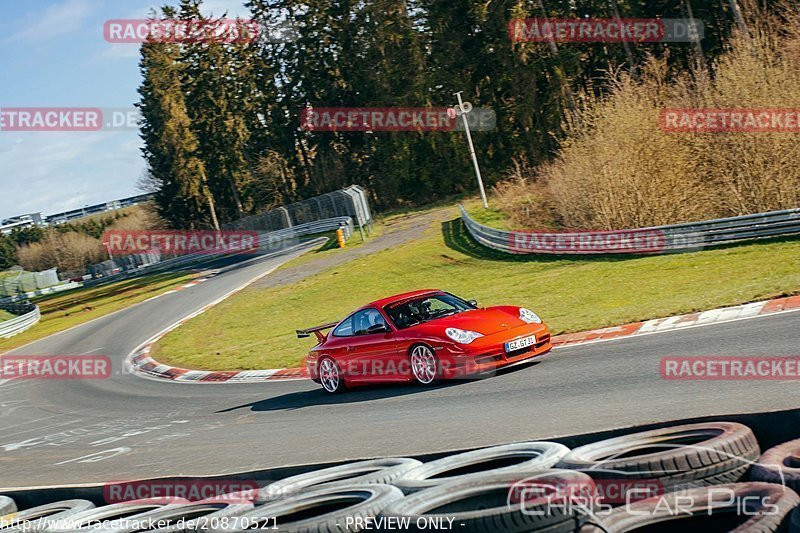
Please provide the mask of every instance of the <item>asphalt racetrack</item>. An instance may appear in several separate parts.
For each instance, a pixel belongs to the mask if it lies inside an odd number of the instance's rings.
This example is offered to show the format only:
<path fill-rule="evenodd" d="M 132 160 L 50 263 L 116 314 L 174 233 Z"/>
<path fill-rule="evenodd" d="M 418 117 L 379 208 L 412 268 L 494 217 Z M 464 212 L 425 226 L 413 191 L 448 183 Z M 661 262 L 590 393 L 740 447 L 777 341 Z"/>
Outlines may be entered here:
<path fill-rule="evenodd" d="M 222 267 L 219 274 L 196 286 L 148 301 L 18 349 L 12 353 L 28 355 L 99 354 L 110 356 L 116 365 L 111 379 L 78 381 L 16 380 L 0 382 L 0 488 L 105 482 L 175 475 L 213 475 L 282 466 L 394 455 L 410 455 L 557 436 L 695 416 L 774 410 L 798 407 L 797 381 L 668 381 L 661 378 L 658 363 L 663 356 L 726 355 L 797 356 L 800 345 L 800 311 L 554 350 L 535 364 L 515 368 L 486 379 L 453 382 L 428 388 L 406 385 L 360 389 L 334 397 L 326 396 L 318 385 L 308 381 L 255 384 L 203 384 L 163 382 L 127 374 L 122 361 L 136 347 L 161 330 L 257 276 L 276 267 L 300 253 L 296 250 L 275 257 Z M 269 308 L 255 318 L 269 327 Z"/>

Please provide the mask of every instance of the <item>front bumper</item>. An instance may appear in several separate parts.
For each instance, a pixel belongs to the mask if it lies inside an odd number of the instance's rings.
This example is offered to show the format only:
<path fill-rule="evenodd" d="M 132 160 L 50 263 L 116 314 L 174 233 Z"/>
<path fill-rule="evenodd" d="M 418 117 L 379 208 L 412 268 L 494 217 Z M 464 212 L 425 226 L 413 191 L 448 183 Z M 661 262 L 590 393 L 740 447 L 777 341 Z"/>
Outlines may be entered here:
<path fill-rule="evenodd" d="M 468 345 L 447 345 L 437 349 L 437 354 L 441 368 L 440 375 L 447 380 L 463 376 L 486 373 L 548 353 L 552 348 L 550 332 L 546 325 L 542 324 L 528 324 L 479 338 Z M 529 336 L 535 334 L 537 342 L 533 345 L 510 353 L 505 353 L 505 343 Z"/>

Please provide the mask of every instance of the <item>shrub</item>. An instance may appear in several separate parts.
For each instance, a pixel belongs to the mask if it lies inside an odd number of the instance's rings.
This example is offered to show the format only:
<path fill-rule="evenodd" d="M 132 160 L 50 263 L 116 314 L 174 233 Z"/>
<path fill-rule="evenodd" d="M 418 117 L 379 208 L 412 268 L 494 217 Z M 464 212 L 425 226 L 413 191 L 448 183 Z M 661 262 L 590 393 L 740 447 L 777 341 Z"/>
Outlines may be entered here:
<path fill-rule="evenodd" d="M 662 108 L 797 108 L 800 101 L 800 18 L 795 7 L 778 18 L 763 16 L 754 20 L 751 35 L 735 35 L 724 53 L 711 67 L 675 77 L 668 74 L 665 60 L 650 59 L 642 66 L 639 80 L 623 72 L 609 75 L 611 89 L 605 98 L 595 99 L 583 94 L 583 104 L 567 122 L 567 135 L 555 160 L 535 170 L 516 164 L 510 180 L 495 187 L 496 203 L 519 227 L 534 229 L 544 226 L 542 219 L 554 219 L 565 229 L 619 229 L 650 226 L 796 207 L 800 206 L 800 146 L 794 133 L 678 133 L 661 130 L 659 120 Z"/>
<path fill-rule="evenodd" d="M 104 260 L 105 252 L 100 241 L 89 236 L 73 232 L 62 233 L 55 231 L 47 231 L 43 239 L 38 242 L 20 247 L 18 251 L 20 265 L 27 271 L 42 271 L 56 266 L 63 277 L 70 277 L 85 273 L 86 266 Z"/>

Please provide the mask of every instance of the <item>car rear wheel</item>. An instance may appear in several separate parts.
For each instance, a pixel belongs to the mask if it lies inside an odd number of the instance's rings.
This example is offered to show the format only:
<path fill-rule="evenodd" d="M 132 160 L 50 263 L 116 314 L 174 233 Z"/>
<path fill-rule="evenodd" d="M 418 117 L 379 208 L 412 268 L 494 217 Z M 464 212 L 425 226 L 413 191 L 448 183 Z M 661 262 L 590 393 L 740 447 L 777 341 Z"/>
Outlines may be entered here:
<path fill-rule="evenodd" d="M 417 345 L 412 348 L 410 356 L 412 375 L 417 383 L 424 385 L 428 385 L 432 383 L 436 380 L 438 373 L 438 361 L 434 352 L 428 345 Z"/>
<path fill-rule="evenodd" d="M 346 387 L 342 376 L 338 366 L 334 360 L 328 357 L 321 359 L 319 366 L 319 375 L 320 383 L 325 391 L 332 394 L 339 393 L 345 390 Z"/>

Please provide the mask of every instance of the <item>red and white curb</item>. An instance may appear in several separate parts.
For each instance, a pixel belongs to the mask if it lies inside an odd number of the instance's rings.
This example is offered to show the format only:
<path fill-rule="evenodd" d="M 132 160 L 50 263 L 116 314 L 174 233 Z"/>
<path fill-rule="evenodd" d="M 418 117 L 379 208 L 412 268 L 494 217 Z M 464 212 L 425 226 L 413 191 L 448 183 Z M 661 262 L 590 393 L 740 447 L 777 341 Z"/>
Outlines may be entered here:
<path fill-rule="evenodd" d="M 626 337 L 643 335 L 752 318 L 761 316 L 800 310 L 800 295 L 675 316 L 638 322 L 617 326 L 576 333 L 553 336 L 552 341 L 554 348 L 619 339 Z M 266 370 L 232 371 L 207 371 L 189 370 L 161 364 L 148 355 L 152 345 L 165 334 L 219 302 L 214 302 L 166 330 L 135 351 L 129 360 L 131 369 L 143 375 L 179 382 L 210 383 L 255 383 L 273 381 L 308 379 L 308 374 L 306 368 L 290 368 Z"/>
<path fill-rule="evenodd" d="M 248 383 L 281 380 L 289 380 L 308 379 L 308 374 L 306 368 L 293 368 L 266 370 L 228 371 L 209 371 L 191 370 L 160 364 L 149 356 L 150 346 L 148 345 L 139 350 L 130 360 L 133 370 L 151 377 L 156 377 L 179 382 L 199 382 L 203 383 L 228 382 Z"/>
<path fill-rule="evenodd" d="M 625 337 L 649 334 L 746 319 L 778 313 L 800 310 L 800 295 L 744 304 L 736 306 L 714 309 L 706 311 L 650 320 L 583 332 L 553 336 L 553 347 L 561 347 L 578 344 L 611 340 Z"/>
<path fill-rule="evenodd" d="M 209 274 L 200 278 L 195 279 L 185 284 L 175 288 L 154 296 L 143 301 L 148 302 L 164 296 L 178 292 L 182 290 L 187 289 L 193 287 L 210 279 L 217 275 L 217 272 L 213 272 Z"/>
<path fill-rule="evenodd" d="M 149 356 L 152 346 L 164 336 L 186 322 L 198 316 L 228 298 L 276 270 L 281 265 L 276 265 L 251 279 L 156 334 L 129 354 L 124 363 L 128 370 L 140 376 L 188 383 L 195 382 L 209 383 L 220 382 L 259 382 L 278 379 L 287 380 L 307 379 L 308 375 L 306 369 L 289 369 L 238 371 L 210 371 L 190 370 L 161 364 Z M 323 238 L 319 238 L 290 247 L 281 252 L 296 251 L 307 252 Z M 163 293 L 157 297 L 191 287 L 218 274 L 217 271 L 207 276 L 188 283 L 175 290 Z M 236 265 L 239 266 L 264 257 L 259 257 Z"/>

